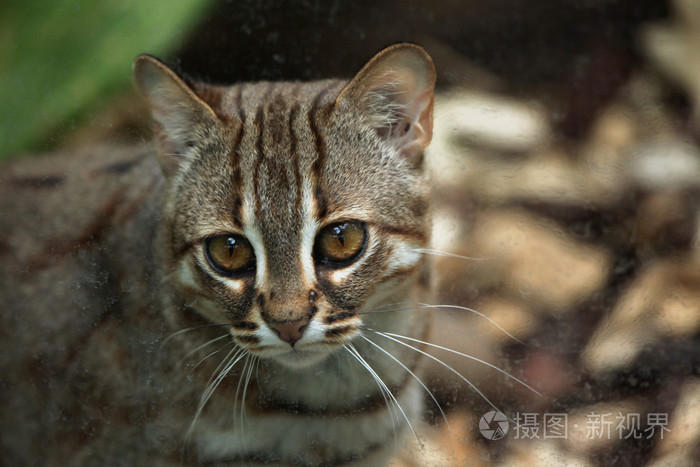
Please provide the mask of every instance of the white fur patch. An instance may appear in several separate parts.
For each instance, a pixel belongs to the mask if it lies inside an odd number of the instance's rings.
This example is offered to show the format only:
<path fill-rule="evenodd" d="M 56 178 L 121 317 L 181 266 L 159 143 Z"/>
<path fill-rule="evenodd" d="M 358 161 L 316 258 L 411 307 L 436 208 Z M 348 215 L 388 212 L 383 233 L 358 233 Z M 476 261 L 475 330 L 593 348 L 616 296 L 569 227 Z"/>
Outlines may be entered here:
<path fill-rule="evenodd" d="M 302 346 L 305 344 L 321 342 L 325 339 L 325 330 L 328 328 L 313 317 L 305 330 L 301 340 L 296 345 Z"/>
<path fill-rule="evenodd" d="M 315 220 L 313 215 L 314 205 L 314 198 L 312 192 L 311 181 L 307 178 L 303 181 L 302 192 L 302 205 L 304 224 L 302 230 L 302 241 L 300 251 L 300 257 L 304 275 L 304 283 L 309 284 L 314 284 L 315 272 L 315 268 L 313 258 L 313 248 L 316 236 L 319 226 Z"/>
<path fill-rule="evenodd" d="M 270 329 L 267 324 L 259 326 L 259 327 L 255 334 L 260 340 L 260 346 L 269 347 L 278 347 L 283 348 L 289 347 L 289 345 L 281 341 L 275 332 Z"/>
<path fill-rule="evenodd" d="M 266 251 L 260 230 L 256 227 L 255 204 L 252 182 L 253 181 L 249 180 L 244 182 L 242 200 L 242 210 L 243 234 L 248 240 L 253 248 L 256 258 L 256 280 L 255 285 L 258 290 L 264 289 L 268 278 Z"/>
<path fill-rule="evenodd" d="M 398 270 L 412 267 L 416 265 L 421 261 L 422 255 L 419 243 L 412 244 L 404 239 L 398 241 L 392 242 L 393 251 L 390 259 L 389 260 L 387 271 L 392 272 Z"/>
<path fill-rule="evenodd" d="M 258 290 L 264 289 L 269 275 L 267 269 L 267 260 L 266 253 L 261 233 L 254 224 L 248 224 L 243 228 L 243 233 L 250 243 L 253 248 L 256 259 L 256 278 L 255 285 Z"/>
<path fill-rule="evenodd" d="M 179 283 L 184 286 L 199 290 L 200 286 L 195 279 L 192 266 L 190 262 L 190 258 L 191 257 L 187 256 L 180 261 L 176 277 Z"/>

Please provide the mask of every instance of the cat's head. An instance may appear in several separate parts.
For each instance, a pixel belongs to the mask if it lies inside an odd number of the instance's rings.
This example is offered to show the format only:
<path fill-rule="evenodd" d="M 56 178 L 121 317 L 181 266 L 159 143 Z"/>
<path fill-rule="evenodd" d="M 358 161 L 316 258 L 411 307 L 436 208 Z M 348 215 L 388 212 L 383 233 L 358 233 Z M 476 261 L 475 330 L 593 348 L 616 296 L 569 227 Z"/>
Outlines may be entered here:
<path fill-rule="evenodd" d="M 164 211 L 165 243 L 173 283 L 199 313 L 216 323 L 229 323 L 233 339 L 255 355 L 273 358 L 290 366 L 304 366 L 319 360 L 357 335 L 363 323 L 362 311 L 410 285 L 419 271 L 428 234 L 426 187 L 421 157 L 431 138 L 435 71 L 429 56 L 418 46 L 400 43 L 377 54 L 350 82 L 322 81 L 307 83 L 255 83 L 224 87 L 186 82 L 151 56 L 140 56 L 135 63 L 136 82 L 148 101 L 157 124 L 158 157 L 168 180 Z"/>

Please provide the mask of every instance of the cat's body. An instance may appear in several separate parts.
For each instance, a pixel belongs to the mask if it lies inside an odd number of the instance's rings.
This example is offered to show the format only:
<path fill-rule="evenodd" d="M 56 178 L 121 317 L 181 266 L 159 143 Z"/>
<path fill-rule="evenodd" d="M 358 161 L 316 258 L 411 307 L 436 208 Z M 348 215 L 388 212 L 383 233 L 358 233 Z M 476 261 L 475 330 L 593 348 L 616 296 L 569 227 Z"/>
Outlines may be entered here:
<path fill-rule="evenodd" d="M 423 339 L 430 328 L 427 315 L 415 312 L 383 313 L 415 299 L 424 283 L 422 249 L 427 245 L 429 222 L 421 155 L 430 138 L 434 73 L 429 57 L 417 46 L 399 45 L 380 53 L 351 82 L 259 83 L 226 88 L 184 83 L 156 60 L 143 56 L 136 63 L 137 83 L 148 99 L 158 123 L 159 156 L 149 147 L 96 148 L 88 152 L 22 161 L 5 168 L 1 176 L 0 277 L 2 348 L 2 456 L 13 463 L 157 465 L 184 462 L 385 463 L 399 437 L 420 412 L 419 353 L 375 331 Z"/>

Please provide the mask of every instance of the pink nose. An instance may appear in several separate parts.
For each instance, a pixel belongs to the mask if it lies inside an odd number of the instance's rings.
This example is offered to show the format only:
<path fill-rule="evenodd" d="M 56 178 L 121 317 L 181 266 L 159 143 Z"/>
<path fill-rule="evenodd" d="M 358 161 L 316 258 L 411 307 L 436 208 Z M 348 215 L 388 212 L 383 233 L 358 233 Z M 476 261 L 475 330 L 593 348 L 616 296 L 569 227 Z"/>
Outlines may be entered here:
<path fill-rule="evenodd" d="M 278 335 L 281 340 L 292 345 L 299 340 L 300 340 L 304 332 L 308 325 L 308 320 L 303 319 L 291 322 L 273 322 L 268 324 Z"/>

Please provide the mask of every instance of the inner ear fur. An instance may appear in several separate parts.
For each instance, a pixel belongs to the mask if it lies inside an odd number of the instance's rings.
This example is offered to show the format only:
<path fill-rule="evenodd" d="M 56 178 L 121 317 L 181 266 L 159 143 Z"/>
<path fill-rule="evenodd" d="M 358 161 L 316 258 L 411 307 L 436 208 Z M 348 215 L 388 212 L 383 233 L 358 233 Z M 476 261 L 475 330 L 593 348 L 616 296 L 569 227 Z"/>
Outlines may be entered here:
<path fill-rule="evenodd" d="M 217 125 L 218 119 L 211 107 L 203 100 L 172 70 L 159 60 L 151 55 L 144 54 L 137 57 L 134 63 L 134 74 L 137 87 L 146 99 L 157 125 L 156 134 L 159 151 L 159 161 L 166 175 L 170 175 L 176 171 L 183 158 L 188 156 L 188 150 L 204 131 Z"/>
<path fill-rule="evenodd" d="M 410 161 L 417 161 L 432 138 L 433 103 L 436 74 L 432 60 L 425 50 L 415 44 L 401 43 L 386 48 L 373 57 L 341 92 L 337 102 L 349 102 L 360 107 L 370 125 L 374 127 L 380 137 L 396 148 L 399 153 Z"/>

